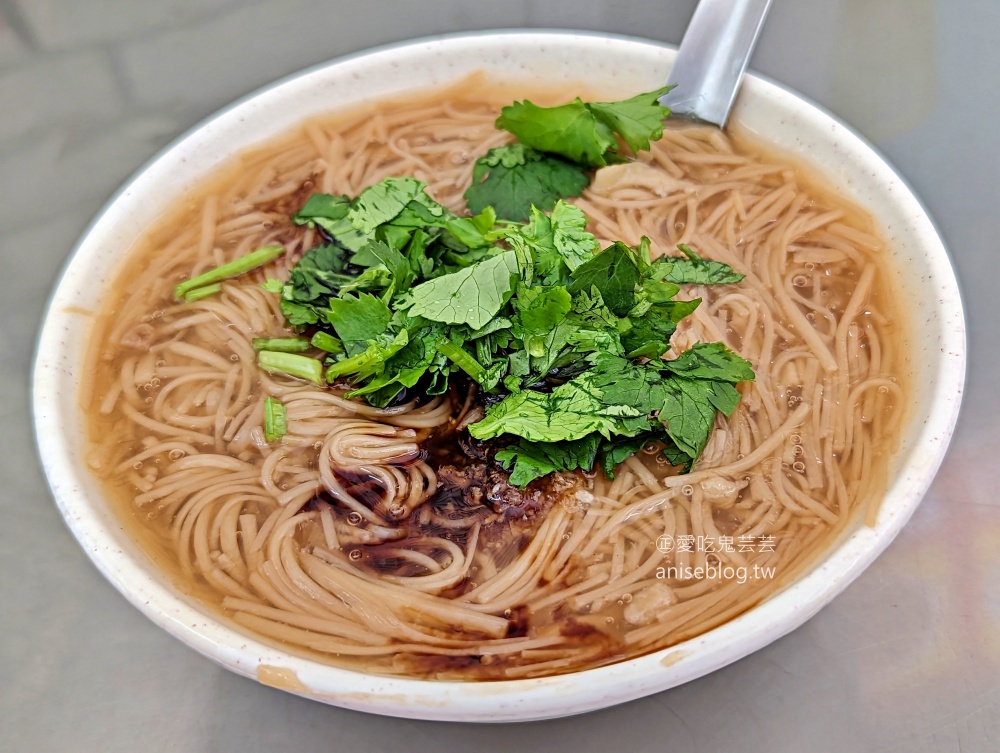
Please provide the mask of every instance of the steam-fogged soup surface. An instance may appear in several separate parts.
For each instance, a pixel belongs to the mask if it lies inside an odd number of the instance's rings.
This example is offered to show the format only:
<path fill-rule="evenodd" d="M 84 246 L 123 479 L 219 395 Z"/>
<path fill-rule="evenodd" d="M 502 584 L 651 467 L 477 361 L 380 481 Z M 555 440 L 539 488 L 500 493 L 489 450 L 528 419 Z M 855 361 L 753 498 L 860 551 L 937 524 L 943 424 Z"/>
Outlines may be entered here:
<path fill-rule="evenodd" d="M 275 294 L 260 288 L 266 278 L 284 279 L 297 258 L 319 240 L 316 232 L 288 220 L 313 191 L 353 196 L 385 176 L 412 176 L 427 182 L 433 198 L 461 213 L 474 159 L 511 138 L 492 125 L 507 96 L 485 96 L 471 87 L 318 120 L 240 157 L 176 203 L 131 251 L 91 344 L 97 371 L 85 394 L 92 442 L 87 456 L 139 541 L 180 586 L 252 633 L 335 664 L 382 673 L 465 679 L 504 679 L 560 673 L 605 664 L 675 644 L 738 616 L 795 576 L 847 526 L 878 504 L 902 417 L 905 348 L 883 267 L 883 243 L 863 211 L 835 198 L 814 175 L 742 138 L 707 128 L 672 128 L 635 162 L 603 168 L 576 204 L 592 219 L 590 228 L 603 242 L 652 240 L 654 254 L 671 253 L 680 242 L 747 275 L 738 285 L 687 286 L 682 297 L 704 299 L 671 341 L 677 353 L 697 342 L 722 341 L 753 364 L 757 380 L 740 384 L 741 402 L 730 420 L 720 418 L 694 472 L 679 476 L 653 445 L 620 464 L 612 481 L 601 472 L 554 474 L 521 490 L 511 487 L 486 448 L 463 431 L 481 409 L 475 389 L 456 379 L 446 395 L 429 399 L 416 391 L 385 411 L 343 397 L 344 391 L 268 374 L 258 368 L 250 339 L 288 336 Z M 175 303 L 172 288 L 179 281 L 272 242 L 284 244 L 288 252 L 269 266 L 223 284 L 222 293 L 189 303 Z M 270 444 L 263 435 L 263 400 L 270 395 L 285 404 L 289 433 Z"/>

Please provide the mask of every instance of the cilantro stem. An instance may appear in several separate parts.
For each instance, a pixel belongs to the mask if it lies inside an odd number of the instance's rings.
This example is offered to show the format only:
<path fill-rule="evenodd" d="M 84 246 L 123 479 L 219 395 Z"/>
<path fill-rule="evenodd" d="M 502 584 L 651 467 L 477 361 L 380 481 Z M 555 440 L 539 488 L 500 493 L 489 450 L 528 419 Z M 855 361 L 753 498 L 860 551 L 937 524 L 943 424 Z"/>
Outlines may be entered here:
<path fill-rule="evenodd" d="M 264 402 L 264 429 L 266 441 L 270 443 L 284 436 L 287 432 L 287 420 L 285 406 L 277 399 L 268 395 Z"/>
<path fill-rule="evenodd" d="M 268 373 L 282 374 L 306 380 L 321 385 L 323 384 L 322 373 L 322 364 L 319 360 L 303 355 L 265 350 L 258 353 L 258 365 Z"/>
<path fill-rule="evenodd" d="M 184 302 L 193 302 L 216 294 L 221 291 L 221 283 L 216 283 L 195 288 L 188 291 L 183 295 Z"/>
<path fill-rule="evenodd" d="M 336 362 L 329 366 L 326 372 L 326 380 L 333 383 L 338 377 L 352 374 L 356 375 L 355 382 L 363 381 L 376 372 L 377 368 L 406 345 L 408 341 L 407 331 L 403 329 L 389 345 L 373 343 L 364 351 L 353 356 Z"/>
<path fill-rule="evenodd" d="M 477 358 L 481 363 L 485 363 L 487 367 L 491 365 L 492 359 L 492 354 L 490 350 L 490 346 L 487 338 L 480 338 L 475 341 Z"/>
<path fill-rule="evenodd" d="M 311 340 L 311 345 L 328 353 L 344 353 L 344 347 L 339 339 L 323 331 L 317 331 L 313 336 Z"/>
<path fill-rule="evenodd" d="M 185 300 L 187 294 L 191 291 L 224 281 L 248 272 L 272 261 L 285 252 L 285 248 L 280 245 L 267 245 L 239 258 L 226 263 L 188 280 L 182 282 L 175 286 L 174 295 L 177 300 Z"/>
<path fill-rule="evenodd" d="M 346 358 L 330 365 L 326 371 L 326 381 L 331 383 L 341 376 L 356 373 L 370 365 L 372 360 L 366 351 L 352 357 Z"/>
<path fill-rule="evenodd" d="M 474 380 L 478 383 L 483 384 L 486 378 L 486 370 L 480 365 L 478 361 L 460 347 L 447 339 L 443 338 L 438 342 L 436 347 L 438 351 L 444 355 L 455 364 L 464 371 Z"/>
<path fill-rule="evenodd" d="M 256 338 L 252 339 L 252 346 L 255 351 L 270 351 L 286 353 L 301 353 L 309 351 L 312 347 L 309 341 L 302 338 L 293 338 Z"/>
<path fill-rule="evenodd" d="M 695 252 L 686 244 L 678 244 L 677 247 L 689 260 L 694 261 L 702 261 L 702 257 Z"/>

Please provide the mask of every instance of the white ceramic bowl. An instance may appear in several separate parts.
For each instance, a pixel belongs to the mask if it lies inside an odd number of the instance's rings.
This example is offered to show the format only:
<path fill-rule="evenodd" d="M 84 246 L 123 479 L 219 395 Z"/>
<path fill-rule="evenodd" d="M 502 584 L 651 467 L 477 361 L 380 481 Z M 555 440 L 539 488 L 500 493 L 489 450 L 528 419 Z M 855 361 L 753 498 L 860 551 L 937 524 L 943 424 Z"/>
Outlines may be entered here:
<path fill-rule="evenodd" d="M 675 55 L 671 48 L 649 41 L 577 33 L 515 32 L 450 36 L 391 46 L 329 63 L 284 80 L 232 105 L 178 140 L 147 165 L 108 203 L 77 245 L 53 294 L 40 338 L 34 376 L 34 410 L 37 439 L 48 480 L 61 513 L 90 558 L 119 591 L 154 622 L 197 651 L 233 671 L 326 703 L 377 713 L 425 719 L 475 721 L 531 720 L 568 715 L 613 705 L 684 683 L 751 653 L 802 624 L 857 577 L 891 541 L 919 504 L 943 457 L 956 420 L 964 384 L 966 339 L 963 311 L 954 273 L 942 241 L 919 201 L 884 159 L 846 125 L 790 91 L 753 75 L 745 80 L 732 118 L 748 131 L 817 166 L 840 191 L 872 211 L 889 243 L 896 284 L 921 336 L 913 344 L 912 412 L 875 528 L 856 527 L 797 581 L 747 613 L 686 643 L 618 664 L 550 678 L 480 683 L 441 682 L 382 677 L 338 669 L 268 646 L 222 623 L 211 611 L 179 594 L 123 529 L 83 460 L 84 430 L 77 394 L 92 317 L 129 244 L 155 219 L 165 201 L 174 199 L 235 151 L 277 135 L 304 118 L 371 99 L 448 83 L 479 67 L 500 81 L 543 79 L 575 94 L 575 82 L 587 81 L 595 91 L 630 93 L 653 89 L 665 80 Z"/>

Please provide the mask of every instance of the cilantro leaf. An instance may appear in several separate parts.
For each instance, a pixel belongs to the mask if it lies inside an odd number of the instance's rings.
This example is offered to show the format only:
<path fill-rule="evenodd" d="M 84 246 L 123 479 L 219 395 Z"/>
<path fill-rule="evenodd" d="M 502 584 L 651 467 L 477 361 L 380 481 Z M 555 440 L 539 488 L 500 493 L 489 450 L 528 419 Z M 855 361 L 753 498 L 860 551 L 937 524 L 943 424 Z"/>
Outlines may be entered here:
<path fill-rule="evenodd" d="M 384 372 L 386 362 L 408 344 L 409 338 L 406 330 L 402 330 L 389 342 L 369 341 L 368 347 L 360 353 L 334 362 L 326 370 L 326 380 L 331 383 L 343 376 L 354 376 L 356 381 L 362 381 Z"/>
<path fill-rule="evenodd" d="M 663 449 L 662 453 L 671 465 L 679 468 L 680 473 L 686 473 L 690 471 L 696 459 L 680 448 L 675 444 L 669 438 Z"/>
<path fill-rule="evenodd" d="M 365 385 L 346 393 L 346 398 L 363 397 L 372 405 L 382 408 L 392 402 L 403 389 L 414 387 L 427 372 L 431 366 L 437 353 L 433 337 L 415 337 L 407 342 L 405 346 L 385 360 L 382 373 L 372 379 Z"/>
<path fill-rule="evenodd" d="M 697 343 L 674 359 L 662 362 L 661 366 L 678 375 L 691 379 L 701 379 L 716 380 L 733 383 L 754 380 L 754 374 L 750 363 L 726 347 L 722 342 L 713 343 Z"/>
<path fill-rule="evenodd" d="M 420 189 L 407 204 L 403 207 L 402 211 L 391 220 L 391 225 L 401 228 L 443 227 L 456 217 L 448 209 L 431 198 L 426 192 L 427 185 L 420 181 L 415 181 Z M 406 178 L 390 179 L 385 179 L 380 183 L 415 180 Z"/>
<path fill-rule="evenodd" d="M 671 301 L 663 304 L 651 305 L 644 314 L 637 316 L 631 312 L 628 318 L 629 327 L 622 337 L 622 343 L 628 358 L 660 358 L 670 347 L 670 340 L 677 328 L 677 324 L 696 309 L 701 302 L 700 298 L 689 301 Z"/>
<path fill-rule="evenodd" d="M 544 287 L 529 287 L 519 284 L 514 304 L 518 312 L 517 321 L 523 331 L 535 334 L 543 334 L 553 329 L 570 312 L 572 299 L 564 286 Z"/>
<path fill-rule="evenodd" d="M 529 367 L 525 374 L 524 384 L 529 385 L 545 381 L 553 369 L 559 365 L 566 365 L 566 361 L 573 360 L 574 352 L 570 347 L 570 340 L 574 332 L 573 324 L 568 319 L 561 322 L 548 332 L 542 335 L 530 335 L 522 339 L 525 347 L 524 353 L 528 358 Z"/>
<path fill-rule="evenodd" d="M 649 148 L 649 142 L 662 136 L 662 122 L 669 114 L 670 110 L 658 103 L 659 98 L 669 90 L 668 86 L 621 101 L 585 103 L 579 98 L 569 103 L 553 107 L 540 107 L 527 100 L 504 107 L 496 123 L 497 127 L 513 133 L 521 143 L 541 151 L 559 154 L 579 164 L 591 167 L 603 166 L 619 160 L 617 133 L 633 152 Z"/>
<path fill-rule="evenodd" d="M 703 450 L 715 421 L 716 409 L 709 398 L 714 390 L 711 382 L 695 380 L 671 379 L 664 383 L 666 388 L 666 398 L 658 416 L 666 427 L 669 436 L 681 451 L 693 459 L 697 458 Z"/>
<path fill-rule="evenodd" d="M 658 103 L 660 99 L 674 86 L 668 85 L 654 91 L 640 94 L 631 98 L 615 102 L 595 102 L 587 105 L 588 109 L 600 120 L 606 124 L 620 136 L 634 153 L 649 149 L 650 142 L 661 138 L 663 130 L 663 121 L 670 113 L 670 109 Z"/>
<path fill-rule="evenodd" d="M 321 296 L 335 293 L 340 287 L 353 279 L 353 275 L 347 273 L 348 262 L 346 252 L 337 245 L 321 245 L 307 251 L 292 270 L 289 280 L 292 290 L 287 292 L 286 298 L 304 303 L 312 301 Z"/>
<path fill-rule="evenodd" d="M 342 297 L 349 293 L 372 291 L 382 294 L 386 290 L 390 295 L 393 291 L 393 275 L 383 266 L 379 264 L 368 268 L 349 282 L 341 286 L 338 294 Z"/>
<path fill-rule="evenodd" d="M 298 225 L 318 226 L 332 239 L 349 250 L 356 250 L 367 242 L 367 236 L 355 228 L 347 217 L 350 207 L 350 200 L 345 196 L 336 196 L 328 194 L 317 193 L 310 196 L 306 203 L 291 219 Z"/>
<path fill-rule="evenodd" d="M 352 225 L 363 233 L 370 234 L 380 225 L 390 222 L 400 215 L 410 202 L 423 194 L 424 183 L 412 178 L 395 178 L 389 177 L 363 190 L 352 204 L 348 213 L 348 217 Z"/>
<path fill-rule="evenodd" d="M 509 483 L 515 486 L 523 488 L 532 481 L 559 470 L 566 470 L 559 464 L 553 461 L 543 452 L 539 450 L 541 443 L 522 443 L 515 446 L 510 446 L 496 453 L 496 459 L 504 469 L 510 471 Z M 549 446 L 558 447 L 567 443 L 553 443 Z"/>
<path fill-rule="evenodd" d="M 451 274 L 444 275 L 418 285 L 411 290 L 407 298 L 399 308 L 409 308 L 409 316 L 422 316 L 429 320 L 450 324 L 466 324 L 475 329 L 483 327 L 497 314 L 510 297 L 515 279 L 519 272 L 515 251 L 504 251 Z"/>
<path fill-rule="evenodd" d="M 292 218 L 294 223 L 300 225 L 307 224 L 311 226 L 317 225 L 325 229 L 330 226 L 336 226 L 337 222 L 346 218 L 350 207 L 350 200 L 345 195 L 338 196 L 320 193 L 315 193 L 310 196 L 306 203 Z"/>
<path fill-rule="evenodd" d="M 605 403 L 600 389 L 594 387 L 585 374 L 557 387 L 549 394 L 527 389 L 514 394 L 487 409 L 484 419 L 467 427 L 472 436 L 481 439 L 488 439 L 504 433 L 513 434 L 534 442 L 555 442 L 580 439 L 595 431 L 606 437 L 616 433 L 625 434 L 636 433 L 626 426 L 625 419 L 644 417 L 641 412 L 632 406 Z"/>
<path fill-rule="evenodd" d="M 484 327 L 471 331 L 467 337 L 468 340 L 472 340 L 492 334 L 501 330 L 512 328 L 512 321 L 505 317 L 498 316 L 494 318 Z"/>
<path fill-rule="evenodd" d="M 497 214 L 495 209 L 492 205 L 488 205 L 479 213 L 472 217 L 457 217 L 446 222 L 445 228 L 456 240 L 471 248 L 489 247 L 493 244 L 494 239 L 491 235 L 497 219 Z"/>
<path fill-rule="evenodd" d="M 615 467 L 632 455 L 638 452 L 650 442 L 660 439 L 662 432 L 646 432 L 633 437 L 618 438 L 613 441 L 606 440 L 601 444 L 598 455 L 599 461 L 609 479 L 614 479 Z"/>
<path fill-rule="evenodd" d="M 407 259 L 398 251 L 390 247 L 382 241 L 373 240 L 360 249 L 351 260 L 353 264 L 370 268 L 377 265 L 384 267 L 391 276 L 394 292 L 407 290 L 416 277 Z"/>
<path fill-rule="evenodd" d="M 579 195 L 590 181 L 583 169 L 557 156 L 544 154 L 523 144 L 513 144 L 491 149 L 475 163 L 471 185 L 464 194 L 469 208 L 473 213 L 480 213 L 492 206 L 498 218 L 521 221 L 529 218 L 532 206 L 544 210 L 551 209 L 557 199 Z"/>
<path fill-rule="evenodd" d="M 555 471 L 591 470 L 596 460 L 601 438 L 599 434 L 591 434 L 577 441 L 550 443 L 522 441 L 496 453 L 496 458 L 504 468 L 511 471 L 510 483 L 522 488 L 532 481 Z"/>
<path fill-rule="evenodd" d="M 571 273 L 585 263 L 593 259 L 600 249 L 596 238 L 586 229 L 587 219 L 577 207 L 560 200 L 555 204 L 550 217 L 534 206 L 531 211 L 531 219 L 527 224 L 510 226 L 503 235 L 511 247 L 531 256 L 533 264 L 533 277 L 539 277 L 542 285 L 566 284 L 571 281 Z"/>
<path fill-rule="evenodd" d="M 321 245 L 307 251 L 292 270 L 288 281 L 282 288 L 281 310 L 291 325 L 298 326 L 317 324 L 324 316 L 326 297 L 336 294 L 342 286 L 350 283 L 356 278 L 348 272 L 347 252 L 338 245 Z"/>
<path fill-rule="evenodd" d="M 738 404 L 741 397 L 740 393 L 731 383 L 720 381 L 712 381 L 712 391 L 708 396 L 713 405 L 721 412 L 728 417 L 730 417 Z"/>
<path fill-rule="evenodd" d="M 599 254 L 577 268 L 573 273 L 573 282 L 570 288 L 570 292 L 590 291 L 592 287 L 597 289 L 600 293 L 605 305 L 618 316 L 625 316 L 635 303 L 635 288 L 640 278 L 640 274 L 628 246 L 620 242 L 616 242 Z"/>
<path fill-rule="evenodd" d="M 553 208 L 550 216 L 553 234 L 553 242 L 564 263 L 571 273 L 594 257 L 600 250 L 599 245 L 594 235 L 585 229 L 589 220 L 577 206 L 559 200 Z"/>
<path fill-rule="evenodd" d="M 554 367 L 560 370 L 559 379 L 572 378 L 586 369 L 581 356 L 594 351 L 618 355 L 624 354 L 619 333 L 620 320 L 604 305 L 599 292 L 582 292 L 573 297 L 573 310 L 541 339 L 542 356 L 532 358 L 532 369 L 524 384 L 530 384 L 546 379 Z"/>
<path fill-rule="evenodd" d="M 626 358 L 600 353 L 594 359 L 594 367 L 588 374 L 590 383 L 601 391 L 602 400 L 607 404 L 618 404 L 632 406 L 641 414 L 649 414 L 659 409 L 666 396 L 661 375 L 655 368 L 644 365 L 634 364 Z"/>
<path fill-rule="evenodd" d="M 685 254 L 687 258 L 671 257 L 661 257 L 653 262 L 647 274 L 651 279 L 678 284 L 705 284 L 738 283 L 746 276 L 737 272 L 727 264 L 702 258 L 683 243 L 677 247 Z"/>
<path fill-rule="evenodd" d="M 298 303 L 290 300 L 282 299 L 280 302 L 280 309 L 288 325 L 300 329 L 310 325 L 316 324 L 322 316 L 319 310 L 311 305 Z"/>
<path fill-rule="evenodd" d="M 366 350 L 369 342 L 377 339 L 387 330 L 392 315 L 385 303 L 370 294 L 362 293 L 358 297 L 346 296 L 342 298 L 333 298 L 329 300 L 326 320 L 332 325 L 349 356 L 353 356 Z"/>
<path fill-rule="evenodd" d="M 605 468 L 614 466 L 643 443 L 622 443 L 622 438 L 642 436 L 644 442 L 654 438 L 672 447 L 673 459 L 683 456 L 681 464 L 688 466 L 701 454 L 715 421 L 717 409 L 730 416 L 739 398 L 739 392 L 730 384 L 746 375 L 739 357 L 719 346 L 701 353 L 677 367 L 682 371 L 710 373 L 714 378 L 697 379 L 671 374 L 667 368 L 672 361 L 637 364 L 625 358 L 601 353 L 589 357 L 592 367 L 547 394 L 530 389 L 518 392 L 489 408 L 483 420 L 468 427 L 473 436 L 482 439 L 511 434 L 522 438 L 522 449 L 528 447 L 523 442 L 544 443 L 576 441 L 595 431 L 611 443 L 604 455 Z M 531 461 L 538 467 L 538 457 Z"/>
<path fill-rule="evenodd" d="M 496 127 L 513 133 L 521 143 L 538 150 L 562 155 L 573 162 L 590 167 L 607 164 L 605 154 L 613 151 L 617 144 L 613 131 L 605 122 L 598 120 L 581 99 L 577 98 L 573 102 L 554 107 L 540 107 L 527 100 L 504 107 L 496 123 Z"/>

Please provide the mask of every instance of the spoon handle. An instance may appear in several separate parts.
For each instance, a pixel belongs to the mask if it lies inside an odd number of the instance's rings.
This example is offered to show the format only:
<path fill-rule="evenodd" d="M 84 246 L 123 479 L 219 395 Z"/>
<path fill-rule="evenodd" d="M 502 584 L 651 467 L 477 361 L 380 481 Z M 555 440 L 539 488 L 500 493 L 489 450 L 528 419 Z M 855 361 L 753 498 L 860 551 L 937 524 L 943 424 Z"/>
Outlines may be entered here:
<path fill-rule="evenodd" d="M 668 81 L 677 85 L 659 101 L 669 107 L 674 113 L 723 126 L 734 101 L 749 59 L 772 0 L 700 0 L 685 33 Z"/>

